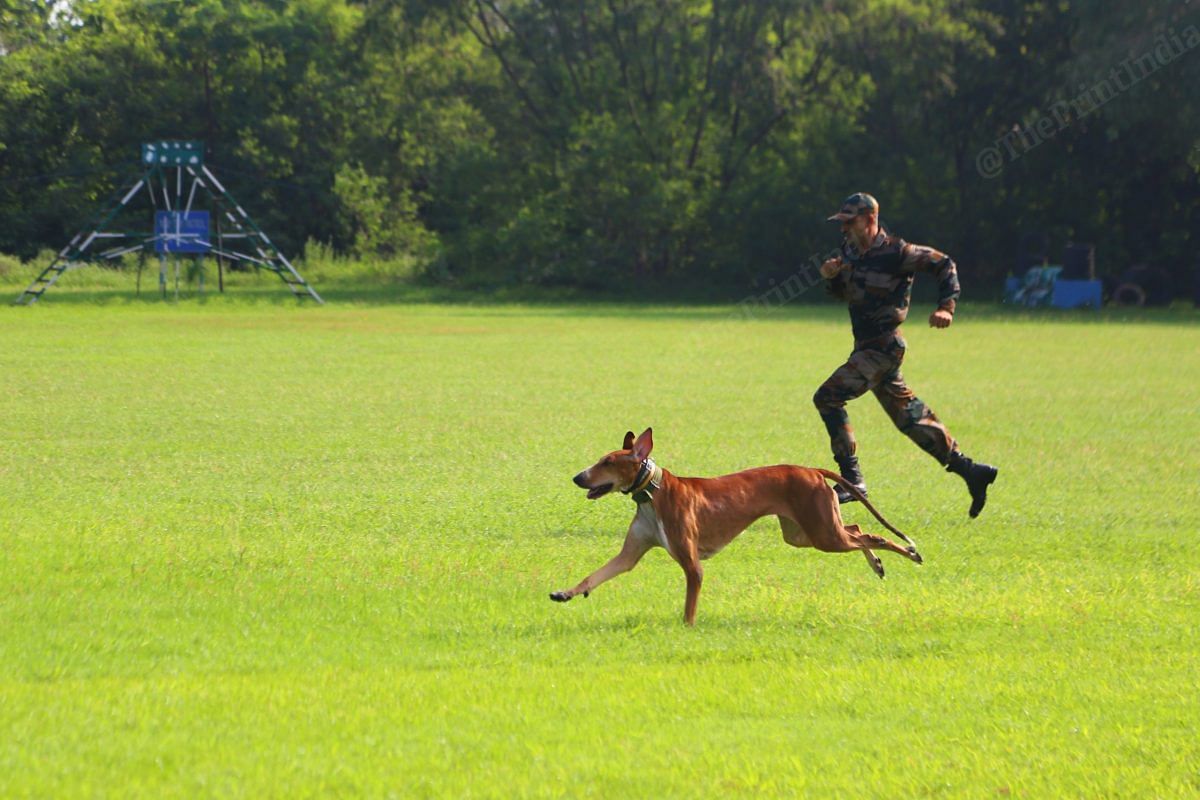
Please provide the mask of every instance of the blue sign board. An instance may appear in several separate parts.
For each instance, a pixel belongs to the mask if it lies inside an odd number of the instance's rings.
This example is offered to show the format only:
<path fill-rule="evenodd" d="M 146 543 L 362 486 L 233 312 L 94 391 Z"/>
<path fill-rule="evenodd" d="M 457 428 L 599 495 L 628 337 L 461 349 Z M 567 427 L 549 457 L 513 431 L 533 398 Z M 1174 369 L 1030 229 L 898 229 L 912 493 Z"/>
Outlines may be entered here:
<path fill-rule="evenodd" d="M 172 211 L 157 211 L 155 219 L 155 251 L 161 253 L 207 253 L 211 248 L 209 233 L 209 211 L 184 212 Z"/>

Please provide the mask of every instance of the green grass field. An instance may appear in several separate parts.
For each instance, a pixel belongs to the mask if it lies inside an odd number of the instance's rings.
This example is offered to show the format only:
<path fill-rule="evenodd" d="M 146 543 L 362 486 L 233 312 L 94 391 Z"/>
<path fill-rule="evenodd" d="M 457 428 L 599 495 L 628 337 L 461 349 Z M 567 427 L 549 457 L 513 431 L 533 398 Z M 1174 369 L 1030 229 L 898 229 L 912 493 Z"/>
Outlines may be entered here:
<path fill-rule="evenodd" d="M 967 302 L 951 330 L 930 331 L 918 306 L 908 327 L 907 379 L 973 455 L 1003 468 L 982 518 L 969 520 L 964 486 L 896 432 L 870 395 L 850 405 L 874 502 L 922 547 L 924 567 L 882 553 L 889 578 L 878 581 L 859 554 L 829 555 L 785 546 L 773 521 L 761 521 L 707 565 L 696 628 L 683 626 L 684 575 L 663 550 L 652 551 L 637 569 L 564 606 L 546 595 L 571 586 L 618 551 L 633 505 L 622 495 L 588 503 L 569 477 L 618 444 L 625 430 L 654 426 L 657 461 L 677 475 L 713 475 L 778 462 L 830 466 L 825 434 L 809 398 L 850 349 L 844 309 L 799 306 L 738 322 L 727 308 L 409 303 L 299 306 L 272 284 L 268 290 L 169 304 L 57 292 L 33 308 L 0 307 L 0 420 L 0 795 L 7 797 L 137 796 L 656 797 L 1194 797 L 1200 794 L 1200 489 L 1200 326 L 1195 312 L 1023 315 Z M 880 530 L 861 507 L 846 516 Z"/>

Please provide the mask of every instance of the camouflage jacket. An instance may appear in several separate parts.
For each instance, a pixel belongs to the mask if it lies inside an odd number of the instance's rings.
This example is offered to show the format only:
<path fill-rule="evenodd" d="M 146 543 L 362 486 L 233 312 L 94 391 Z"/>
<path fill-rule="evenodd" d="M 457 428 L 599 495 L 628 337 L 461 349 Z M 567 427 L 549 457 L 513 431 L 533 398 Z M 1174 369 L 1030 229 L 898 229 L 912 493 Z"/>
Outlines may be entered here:
<path fill-rule="evenodd" d="M 855 340 L 859 341 L 876 338 L 893 331 L 906 319 L 914 276 L 917 271 L 935 274 L 939 282 L 938 307 L 953 314 L 960 289 L 955 263 L 947 255 L 932 248 L 907 243 L 903 240 L 881 231 L 868 249 L 861 254 L 850 241 L 844 242 L 840 250 L 841 259 L 851 266 L 827 281 L 827 288 L 831 294 L 847 301 Z"/>

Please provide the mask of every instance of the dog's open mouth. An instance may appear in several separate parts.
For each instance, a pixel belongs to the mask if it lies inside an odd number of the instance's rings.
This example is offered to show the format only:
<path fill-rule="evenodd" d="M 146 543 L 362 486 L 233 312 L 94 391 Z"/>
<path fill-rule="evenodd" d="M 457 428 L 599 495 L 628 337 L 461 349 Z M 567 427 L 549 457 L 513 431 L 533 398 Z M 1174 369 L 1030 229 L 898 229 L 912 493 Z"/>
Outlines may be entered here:
<path fill-rule="evenodd" d="M 613 483 L 609 483 L 590 489 L 587 494 L 587 499 L 596 499 L 608 493 L 613 489 Z"/>

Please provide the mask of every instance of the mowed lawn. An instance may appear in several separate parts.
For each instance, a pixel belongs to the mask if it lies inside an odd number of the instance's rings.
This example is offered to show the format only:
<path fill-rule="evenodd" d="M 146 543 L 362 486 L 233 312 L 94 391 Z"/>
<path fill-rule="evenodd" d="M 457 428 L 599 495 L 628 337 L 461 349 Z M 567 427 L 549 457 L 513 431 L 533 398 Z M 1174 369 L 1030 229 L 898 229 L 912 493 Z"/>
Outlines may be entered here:
<path fill-rule="evenodd" d="M 921 546 L 924 567 L 884 552 L 887 580 L 877 580 L 860 554 L 833 555 L 787 547 L 773 521 L 761 521 L 707 564 L 696 627 L 683 625 L 684 575 L 661 549 L 587 598 L 555 605 L 547 593 L 570 587 L 617 552 L 634 505 L 624 495 L 588 502 L 569 479 L 635 430 L 654 426 L 657 462 L 678 475 L 713 475 L 776 462 L 831 466 L 828 443 L 810 396 L 850 350 L 844 309 L 796 306 L 744 321 L 722 308 L 331 303 L 323 308 L 252 295 L 180 302 L 84 302 L 64 291 L 31 308 L 0 307 L 0 796 L 793 797 L 1194 797 L 1200 794 L 1200 325 L 1194 312 L 1026 315 L 965 303 L 952 329 L 932 332 L 914 309 L 905 375 L 972 455 L 1002 467 L 985 514 L 970 521 L 965 487 L 897 432 L 869 394 L 849 406 L 874 502 Z M 861 507 L 846 516 L 880 532 Z"/>

